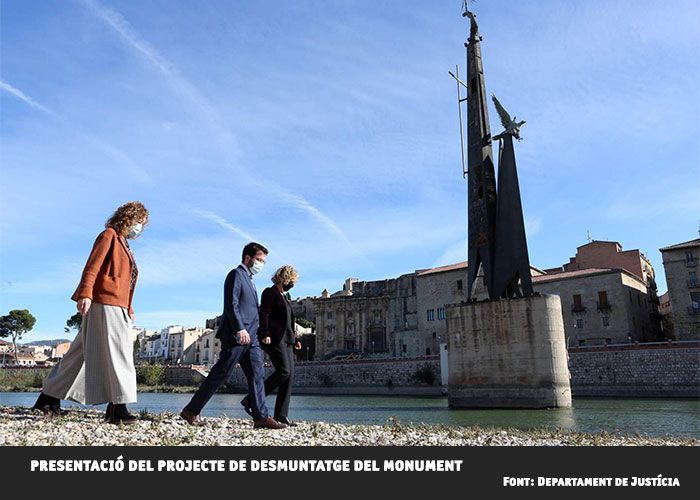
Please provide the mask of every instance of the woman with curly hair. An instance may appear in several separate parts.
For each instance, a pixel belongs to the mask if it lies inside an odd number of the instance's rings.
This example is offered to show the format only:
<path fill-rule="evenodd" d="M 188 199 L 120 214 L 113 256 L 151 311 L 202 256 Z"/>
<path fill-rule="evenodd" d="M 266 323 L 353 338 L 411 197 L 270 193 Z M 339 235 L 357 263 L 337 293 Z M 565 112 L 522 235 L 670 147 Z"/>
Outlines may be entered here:
<path fill-rule="evenodd" d="M 294 358 L 293 349 L 301 350 L 301 343 L 296 340 L 295 329 L 295 318 L 287 294 L 298 280 L 299 276 L 297 271 L 292 266 L 286 265 L 279 268 L 272 277 L 273 286 L 265 289 L 262 293 L 259 314 L 259 328 L 257 333 L 263 348 L 273 364 L 275 370 L 265 381 L 265 394 L 269 395 L 277 388 L 278 392 L 276 399 L 273 419 L 289 426 L 298 425 L 288 419 L 288 412 L 293 378 Z M 245 410 L 250 413 L 248 395 L 240 402 Z"/>
<path fill-rule="evenodd" d="M 127 240 L 137 238 L 148 221 L 148 211 L 141 202 L 133 201 L 120 206 L 105 224 L 105 230 L 98 235 L 83 271 L 79 285 L 72 297 L 82 318 L 80 330 L 67 353 L 44 380 L 42 392 L 33 408 L 52 416 L 61 414 L 60 399 L 67 399 L 83 404 L 99 404 L 108 403 L 105 420 L 117 424 L 135 423 L 138 418 L 127 411 L 126 404 L 136 402 L 136 378 L 130 332 L 134 318 L 132 300 L 139 271 Z"/>

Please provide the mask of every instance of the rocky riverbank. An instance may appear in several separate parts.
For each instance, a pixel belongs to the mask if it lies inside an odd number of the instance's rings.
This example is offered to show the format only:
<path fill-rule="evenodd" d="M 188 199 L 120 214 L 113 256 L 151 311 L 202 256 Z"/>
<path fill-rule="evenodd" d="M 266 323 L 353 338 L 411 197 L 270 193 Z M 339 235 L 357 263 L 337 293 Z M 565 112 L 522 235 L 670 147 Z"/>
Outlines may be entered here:
<path fill-rule="evenodd" d="M 517 446 L 605 446 L 609 445 L 650 446 L 678 445 L 695 446 L 700 445 L 700 440 L 687 438 L 628 436 L 608 434 L 589 434 L 552 430 L 523 430 L 431 425 L 406 425 L 390 418 L 383 426 L 334 424 L 321 422 L 299 422 L 298 426 L 280 430 L 254 430 L 251 421 L 224 417 L 206 418 L 206 427 L 191 427 L 174 414 L 142 414 L 138 424 L 127 426 L 116 426 L 103 422 L 102 413 L 91 410 L 71 410 L 61 417 L 49 418 L 25 408 L 0 407 L 0 445 L 102 446 L 121 445 L 260 446 Z"/>

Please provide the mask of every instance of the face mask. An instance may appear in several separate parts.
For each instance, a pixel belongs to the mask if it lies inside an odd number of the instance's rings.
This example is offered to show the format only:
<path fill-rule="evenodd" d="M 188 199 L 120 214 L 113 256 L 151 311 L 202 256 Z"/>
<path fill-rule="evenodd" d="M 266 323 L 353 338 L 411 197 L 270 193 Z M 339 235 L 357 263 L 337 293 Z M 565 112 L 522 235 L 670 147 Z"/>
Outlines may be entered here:
<path fill-rule="evenodd" d="M 138 237 L 142 231 L 143 227 L 144 226 L 140 223 L 135 223 L 130 229 L 127 235 L 128 238 L 133 239 Z"/>
<path fill-rule="evenodd" d="M 283 285 L 283 290 L 286 292 L 290 290 L 290 289 L 294 287 L 294 283 L 291 283 Z"/>
<path fill-rule="evenodd" d="M 258 274 L 263 268 L 264 267 L 264 263 L 259 261 L 256 259 L 253 260 L 253 265 L 249 268 L 252 275 Z"/>

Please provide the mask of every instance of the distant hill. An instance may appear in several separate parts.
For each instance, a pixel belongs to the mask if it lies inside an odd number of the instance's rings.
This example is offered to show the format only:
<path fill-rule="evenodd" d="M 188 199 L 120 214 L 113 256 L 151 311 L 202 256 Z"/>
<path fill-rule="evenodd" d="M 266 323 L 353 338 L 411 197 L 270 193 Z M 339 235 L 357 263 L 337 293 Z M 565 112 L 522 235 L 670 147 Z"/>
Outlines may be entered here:
<path fill-rule="evenodd" d="M 21 343 L 20 345 L 32 346 L 37 345 L 44 345 L 54 347 L 59 344 L 73 341 L 66 339 L 53 339 L 51 340 L 40 340 L 29 342 Z"/>

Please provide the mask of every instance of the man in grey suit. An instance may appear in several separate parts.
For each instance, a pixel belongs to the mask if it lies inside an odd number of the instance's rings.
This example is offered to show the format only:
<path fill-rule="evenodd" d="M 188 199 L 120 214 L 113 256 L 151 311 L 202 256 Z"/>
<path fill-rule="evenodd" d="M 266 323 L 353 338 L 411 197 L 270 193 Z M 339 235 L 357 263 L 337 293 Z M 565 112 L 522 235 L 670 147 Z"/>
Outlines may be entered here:
<path fill-rule="evenodd" d="M 269 416 L 265 401 L 263 361 L 264 357 L 257 335 L 259 325 L 258 296 L 252 277 L 263 268 L 269 250 L 257 243 L 251 242 L 244 247 L 242 255 L 242 263 L 228 274 L 224 286 L 224 314 L 216 335 L 221 341 L 222 346 L 219 359 L 190 401 L 179 415 L 192 425 L 201 426 L 204 422 L 199 415 L 202 409 L 217 390 L 230 376 L 236 364 L 240 363 L 248 382 L 248 392 L 252 397 L 246 410 L 254 418 L 254 428 L 266 428 L 279 429 L 288 427 Z"/>

